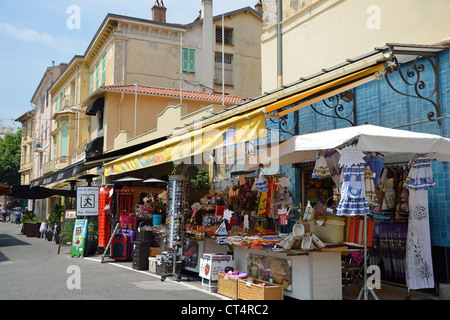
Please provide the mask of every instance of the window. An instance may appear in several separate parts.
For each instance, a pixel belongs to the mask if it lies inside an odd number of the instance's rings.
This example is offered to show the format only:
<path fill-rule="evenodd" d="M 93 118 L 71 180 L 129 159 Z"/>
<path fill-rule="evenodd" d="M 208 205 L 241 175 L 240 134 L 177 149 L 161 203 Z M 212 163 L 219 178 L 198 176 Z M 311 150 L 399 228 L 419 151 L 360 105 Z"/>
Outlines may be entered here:
<path fill-rule="evenodd" d="M 96 80 L 95 91 L 99 86 L 99 62 L 97 62 L 96 67 Z"/>
<path fill-rule="evenodd" d="M 67 156 L 68 152 L 68 125 L 66 122 L 62 124 L 61 133 L 61 145 L 60 156 L 63 157 Z"/>
<path fill-rule="evenodd" d="M 183 48 L 182 57 L 182 71 L 184 72 L 191 73 L 195 73 L 195 49 L 189 49 Z"/>
<path fill-rule="evenodd" d="M 232 62 L 233 56 L 230 54 L 224 54 L 224 62 L 223 66 L 224 72 L 223 80 L 225 85 L 231 85 L 233 84 L 232 79 Z M 218 84 L 222 84 L 222 53 L 216 53 L 215 56 L 215 74 L 214 83 Z"/>
<path fill-rule="evenodd" d="M 233 43 L 233 29 L 228 28 L 224 28 L 224 44 L 232 45 Z M 222 43 L 222 26 L 216 26 L 216 43 Z"/>
<path fill-rule="evenodd" d="M 104 110 L 101 110 L 97 111 L 98 128 L 98 130 L 100 133 L 103 129 L 104 121 L 103 117 L 104 119 Z"/>

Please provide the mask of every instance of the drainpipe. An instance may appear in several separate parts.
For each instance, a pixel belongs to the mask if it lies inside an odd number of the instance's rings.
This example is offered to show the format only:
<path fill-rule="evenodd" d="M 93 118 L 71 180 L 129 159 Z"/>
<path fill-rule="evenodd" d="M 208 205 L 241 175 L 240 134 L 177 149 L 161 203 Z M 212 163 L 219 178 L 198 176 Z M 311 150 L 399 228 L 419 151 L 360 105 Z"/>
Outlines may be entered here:
<path fill-rule="evenodd" d="M 279 88 L 283 85 L 283 80 L 282 59 L 282 35 L 281 31 L 282 13 L 282 0 L 278 0 L 277 3 L 277 71 L 278 69 L 277 76 L 277 82 Z"/>
<path fill-rule="evenodd" d="M 137 119 L 137 89 L 138 83 L 136 80 L 135 87 L 135 113 L 134 117 L 135 115 L 134 124 L 134 137 L 136 137 L 136 133 Z"/>

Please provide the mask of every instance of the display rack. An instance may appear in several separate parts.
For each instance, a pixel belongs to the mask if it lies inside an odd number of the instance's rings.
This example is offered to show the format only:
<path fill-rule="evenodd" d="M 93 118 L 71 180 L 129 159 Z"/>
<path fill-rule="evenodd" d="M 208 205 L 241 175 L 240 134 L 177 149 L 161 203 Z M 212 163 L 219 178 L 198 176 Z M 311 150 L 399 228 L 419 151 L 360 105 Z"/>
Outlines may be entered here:
<path fill-rule="evenodd" d="M 178 175 L 169 176 L 168 187 L 167 221 L 165 243 L 166 250 L 165 254 L 167 260 L 172 261 L 172 273 L 166 273 L 161 276 L 161 281 L 164 281 L 167 276 L 175 276 L 179 282 L 182 276 L 180 273 L 177 273 L 177 263 L 180 263 L 179 259 L 182 255 L 181 249 L 182 251 L 184 240 L 184 218 L 188 208 L 187 203 L 189 184 L 189 180 L 188 176 Z"/>

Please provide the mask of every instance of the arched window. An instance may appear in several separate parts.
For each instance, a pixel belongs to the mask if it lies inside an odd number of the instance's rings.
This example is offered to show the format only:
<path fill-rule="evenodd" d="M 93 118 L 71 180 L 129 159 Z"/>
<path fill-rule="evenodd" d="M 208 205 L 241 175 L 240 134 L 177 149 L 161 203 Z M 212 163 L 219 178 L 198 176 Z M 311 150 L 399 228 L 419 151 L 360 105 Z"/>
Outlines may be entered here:
<path fill-rule="evenodd" d="M 60 155 L 61 157 L 66 156 L 67 156 L 68 152 L 68 125 L 66 122 L 62 124 L 61 131 L 61 146 Z"/>

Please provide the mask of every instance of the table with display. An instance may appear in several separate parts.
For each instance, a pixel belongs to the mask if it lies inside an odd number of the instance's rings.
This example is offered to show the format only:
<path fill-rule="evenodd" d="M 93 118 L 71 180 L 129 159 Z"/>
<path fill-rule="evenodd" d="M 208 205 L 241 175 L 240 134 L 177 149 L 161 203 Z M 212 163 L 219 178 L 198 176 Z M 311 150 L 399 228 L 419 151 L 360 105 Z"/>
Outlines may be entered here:
<path fill-rule="evenodd" d="M 288 251 L 284 252 L 258 249 L 244 248 L 235 244 L 234 249 L 234 256 L 236 269 L 241 270 L 247 270 L 248 256 L 253 255 L 275 258 L 283 260 L 287 260 L 291 267 L 291 276 L 289 289 L 285 289 L 284 294 L 286 296 L 302 300 L 342 300 L 341 256 L 341 252 L 335 251 L 328 252 L 320 251 Z"/>

